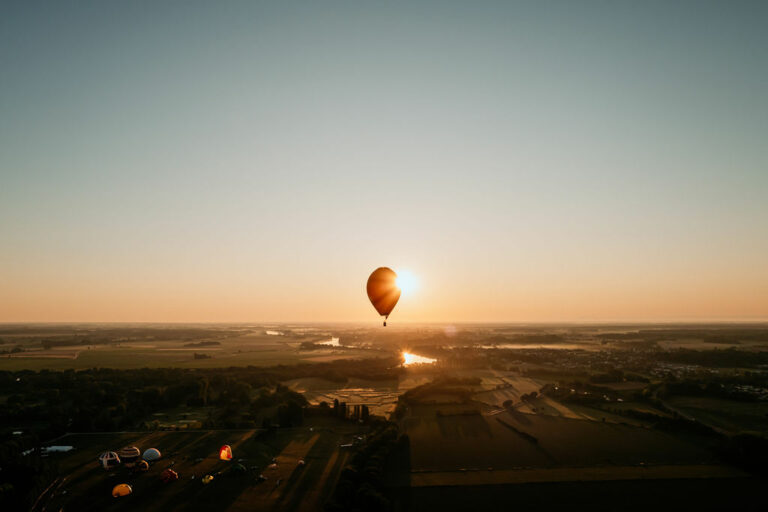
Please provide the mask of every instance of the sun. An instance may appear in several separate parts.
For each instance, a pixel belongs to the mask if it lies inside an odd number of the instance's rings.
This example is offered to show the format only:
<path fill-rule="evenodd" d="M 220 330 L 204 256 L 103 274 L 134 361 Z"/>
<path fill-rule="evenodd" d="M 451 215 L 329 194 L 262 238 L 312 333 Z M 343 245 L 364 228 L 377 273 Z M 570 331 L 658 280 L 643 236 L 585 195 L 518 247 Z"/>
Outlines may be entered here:
<path fill-rule="evenodd" d="M 419 282 L 417 277 L 408 270 L 401 270 L 397 272 L 396 285 L 401 291 L 402 295 L 408 295 L 416 291 L 419 286 Z"/>

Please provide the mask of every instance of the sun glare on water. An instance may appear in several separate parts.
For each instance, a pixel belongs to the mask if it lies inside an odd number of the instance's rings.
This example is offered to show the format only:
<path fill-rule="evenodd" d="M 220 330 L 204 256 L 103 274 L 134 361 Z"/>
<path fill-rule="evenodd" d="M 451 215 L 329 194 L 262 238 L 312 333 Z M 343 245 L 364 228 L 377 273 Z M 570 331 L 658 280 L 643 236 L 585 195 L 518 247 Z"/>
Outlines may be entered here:
<path fill-rule="evenodd" d="M 396 286 L 401 290 L 402 295 L 408 295 L 414 292 L 418 289 L 419 285 L 418 278 L 408 270 L 401 270 L 397 272 Z"/>
<path fill-rule="evenodd" d="M 409 366 L 417 364 L 431 364 L 436 362 L 438 360 L 431 358 L 421 356 L 407 352 L 402 353 L 404 367 L 405 366 Z"/>

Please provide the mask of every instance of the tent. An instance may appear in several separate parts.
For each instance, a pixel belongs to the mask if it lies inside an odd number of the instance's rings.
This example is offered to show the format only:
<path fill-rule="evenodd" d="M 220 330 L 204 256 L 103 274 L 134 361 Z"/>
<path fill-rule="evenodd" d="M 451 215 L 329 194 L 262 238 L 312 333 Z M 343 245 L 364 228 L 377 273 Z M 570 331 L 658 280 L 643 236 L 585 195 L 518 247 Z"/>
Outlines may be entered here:
<path fill-rule="evenodd" d="M 124 484 L 119 484 L 114 487 L 112 491 L 112 496 L 116 498 L 121 497 L 129 496 L 132 492 L 132 487 L 128 484 L 122 483 Z"/>
<path fill-rule="evenodd" d="M 230 446 L 228 445 L 223 445 L 220 449 L 220 460 L 228 461 L 232 460 L 233 456 L 232 450 Z"/>
<path fill-rule="evenodd" d="M 125 447 L 119 452 L 119 456 L 123 464 L 127 467 L 132 467 L 139 461 L 141 457 L 141 453 L 138 447 L 132 446 L 130 447 Z"/>
<path fill-rule="evenodd" d="M 143 459 L 148 462 L 153 462 L 161 458 L 161 453 L 158 449 L 154 448 L 150 448 L 145 451 L 143 455 Z"/>
<path fill-rule="evenodd" d="M 103 468 L 107 470 L 112 469 L 120 464 L 120 459 L 117 453 L 113 452 L 103 452 L 99 457 L 99 462 Z"/>

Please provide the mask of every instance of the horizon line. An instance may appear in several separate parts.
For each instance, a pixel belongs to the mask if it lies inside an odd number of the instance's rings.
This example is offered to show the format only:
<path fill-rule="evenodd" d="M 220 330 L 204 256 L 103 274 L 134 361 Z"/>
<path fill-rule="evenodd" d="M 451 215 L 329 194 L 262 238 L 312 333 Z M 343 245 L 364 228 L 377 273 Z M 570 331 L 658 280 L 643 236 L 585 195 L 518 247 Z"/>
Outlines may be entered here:
<path fill-rule="evenodd" d="M 768 317 L 757 319 L 717 319 L 705 320 L 691 319 L 637 320 L 564 320 L 542 321 L 495 320 L 489 321 L 473 320 L 451 321 L 415 321 L 409 320 L 390 322 L 392 327 L 403 325 L 413 326 L 422 325 L 504 325 L 527 326 L 561 326 L 578 325 L 582 326 L 651 325 L 751 325 L 768 324 Z M 19 321 L 0 321 L 0 326 L 11 325 L 149 325 L 239 325 L 254 324 L 262 326 L 279 325 L 325 325 L 334 324 L 379 326 L 378 322 L 343 320 L 299 321 L 251 320 L 225 321 L 152 321 L 114 320 L 102 321 L 96 320 L 34 321 L 23 320 Z"/>

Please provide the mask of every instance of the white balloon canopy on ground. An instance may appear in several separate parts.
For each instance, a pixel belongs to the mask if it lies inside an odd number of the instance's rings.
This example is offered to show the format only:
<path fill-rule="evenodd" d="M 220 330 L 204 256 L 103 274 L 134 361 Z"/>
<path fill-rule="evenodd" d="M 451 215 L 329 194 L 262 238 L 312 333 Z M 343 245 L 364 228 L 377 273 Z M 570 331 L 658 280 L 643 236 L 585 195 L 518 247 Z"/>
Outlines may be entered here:
<path fill-rule="evenodd" d="M 161 458 L 161 453 L 158 449 L 154 448 L 148 448 L 143 454 L 142 458 L 148 462 L 152 462 L 157 460 Z"/>

